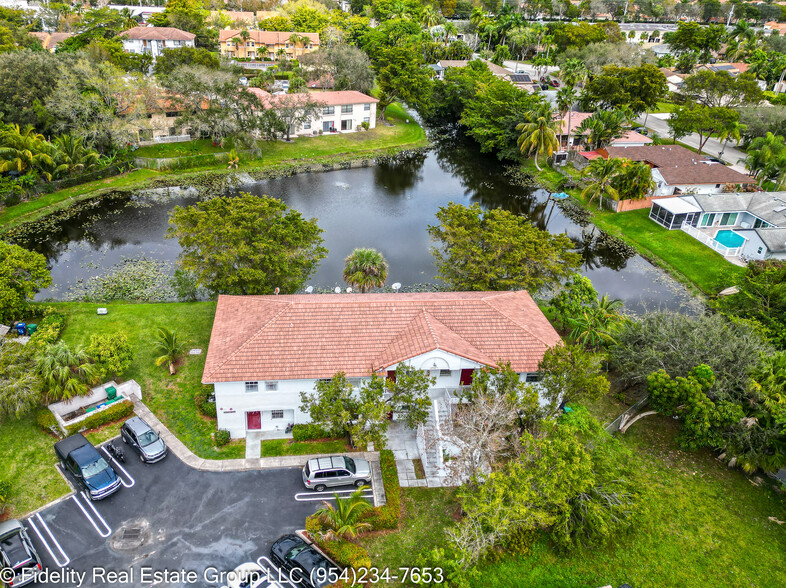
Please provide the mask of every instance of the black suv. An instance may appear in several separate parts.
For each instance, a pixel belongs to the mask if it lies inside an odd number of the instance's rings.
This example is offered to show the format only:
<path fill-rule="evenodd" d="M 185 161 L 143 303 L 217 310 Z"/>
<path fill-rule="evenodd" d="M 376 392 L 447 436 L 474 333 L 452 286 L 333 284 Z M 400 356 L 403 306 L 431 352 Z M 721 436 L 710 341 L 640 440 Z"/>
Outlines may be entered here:
<path fill-rule="evenodd" d="M 15 588 L 35 581 L 41 570 L 41 561 L 21 522 L 17 520 L 11 520 L 0 523 L 0 572 L 0 582 Z M 11 570 L 10 574 L 5 570 Z"/>
<path fill-rule="evenodd" d="M 159 436 L 143 419 L 135 416 L 127 420 L 121 427 L 121 436 L 124 442 L 132 447 L 138 454 L 142 462 L 149 463 L 154 463 L 163 459 L 167 454 L 167 446 Z"/>
<path fill-rule="evenodd" d="M 323 588 L 337 581 L 341 570 L 318 551 L 298 536 L 293 534 L 288 534 L 277 540 L 271 547 L 272 560 L 279 565 L 293 582 L 306 588 Z"/>
<path fill-rule="evenodd" d="M 96 449 L 82 434 L 75 434 L 64 439 L 55 444 L 54 449 L 63 469 L 72 475 L 76 481 L 88 494 L 91 500 L 98 500 L 106 497 L 117 491 L 121 485 L 121 480 L 113 469 Z"/>

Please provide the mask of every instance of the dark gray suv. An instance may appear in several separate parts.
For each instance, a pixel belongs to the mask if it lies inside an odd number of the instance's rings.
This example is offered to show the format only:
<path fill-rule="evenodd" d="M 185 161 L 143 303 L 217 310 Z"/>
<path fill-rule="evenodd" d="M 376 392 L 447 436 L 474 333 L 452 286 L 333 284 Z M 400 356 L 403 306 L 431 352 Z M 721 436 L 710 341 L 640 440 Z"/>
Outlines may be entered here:
<path fill-rule="evenodd" d="M 135 416 L 127 420 L 121 427 L 121 436 L 124 442 L 131 446 L 139 455 L 141 461 L 147 463 L 154 463 L 163 459 L 167 454 L 168 449 L 164 442 L 159 436 L 146 422 L 139 417 Z"/>

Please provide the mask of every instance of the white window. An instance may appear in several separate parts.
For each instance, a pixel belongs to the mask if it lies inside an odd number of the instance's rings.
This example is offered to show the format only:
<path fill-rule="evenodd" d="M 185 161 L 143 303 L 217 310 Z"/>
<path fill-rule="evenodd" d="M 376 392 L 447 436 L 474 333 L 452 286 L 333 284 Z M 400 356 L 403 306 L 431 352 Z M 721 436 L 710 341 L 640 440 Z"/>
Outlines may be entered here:
<path fill-rule="evenodd" d="M 351 113 L 353 112 L 353 105 L 349 104 L 351 105 L 342 105 L 341 108 L 341 112 L 342 114 Z"/>
<path fill-rule="evenodd" d="M 257 392 L 258 390 L 258 382 L 254 381 L 255 382 L 245 382 L 245 391 L 248 392 Z"/>
<path fill-rule="evenodd" d="M 450 377 L 452 373 L 451 370 L 447 369 L 441 369 L 439 373 L 440 377 Z"/>
<path fill-rule="evenodd" d="M 328 106 L 323 108 L 323 114 L 326 115 L 330 115 L 334 114 L 334 110 L 335 112 L 334 106 Z"/>
<path fill-rule="evenodd" d="M 275 410 L 271 411 L 271 418 L 274 419 L 283 419 L 284 417 L 284 411 L 282 410 Z"/>
<path fill-rule="evenodd" d="M 368 103 L 364 104 L 364 111 L 370 111 L 370 105 L 371 104 Z"/>
<path fill-rule="evenodd" d="M 363 120 L 364 123 L 366 123 L 370 124 L 370 118 L 368 117 L 364 117 Z"/>
<path fill-rule="evenodd" d="M 311 128 L 311 121 L 308 121 L 303 124 L 303 129 L 306 130 L 310 130 Z"/>
<path fill-rule="evenodd" d="M 269 381 L 265 382 L 265 390 L 268 391 L 277 391 L 278 389 L 278 382 L 276 381 Z"/>

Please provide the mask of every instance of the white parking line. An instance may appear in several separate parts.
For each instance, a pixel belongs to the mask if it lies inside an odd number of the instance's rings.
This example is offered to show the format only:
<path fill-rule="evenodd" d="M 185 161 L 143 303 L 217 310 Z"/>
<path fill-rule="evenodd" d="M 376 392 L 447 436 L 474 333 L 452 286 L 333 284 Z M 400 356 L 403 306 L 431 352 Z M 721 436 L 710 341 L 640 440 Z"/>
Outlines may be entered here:
<path fill-rule="evenodd" d="M 41 517 L 40 513 L 36 513 L 34 516 L 29 518 L 28 522 L 38 537 L 49 553 L 56 565 L 62 568 L 69 564 L 71 560 L 64 551 L 59 543 L 52 533 L 48 526 Z M 44 538 L 34 522 L 33 518 L 37 518 L 41 526 L 48 535 L 51 541 L 55 546 L 59 552 L 61 557 L 56 556 L 49 544 Z"/>
<path fill-rule="evenodd" d="M 124 467 L 120 465 L 119 461 L 106 451 L 105 447 L 101 445 L 101 448 L 113 464 L 113 467 L 117 467 L 124 475 L 126 477 L 130 480 L 130 484 L 126 482 L 123 478 L 123 476 L 119 476 L 122 484 L 125 488 L 130 488 L 135 485 L 135 481 L 133 477 L 126 471 Z"/>
<path fill-rule="evenodd" d="M 339 490 L 330 492 L 326 491 L 322 492 L 304 492 L 295 494 L 294 497 L 296 501 L 318 501 L 335 500 L 334 494 L 338 494 L 339 498 L 343 498 L 342 494 L 350 494 L 355 493 L 358 489 L 348 490 Z M 373 489 L 367 487 L 361 495 L 364 498 L 369 498 L 373 499 Z"/>
<path fill-rule="evenodd" d="M 73 499 L 79 507 L 82 512 L 102 538 L 106 538 L 110 536 L 112 532 L 112 530 L 97 510 L 90 499 L 83 492 L 82 496 L 88 506 L 93 512 L 104 528 L 103 532 L 96 522 L 87 511 L 76 495 L 72 496 Z"/>
<path fill-rule="evenodd" d="M 269 572 L 268 577 L 276 582 L 277 585 L 283 588 L 287 586 L 294 588 L 302 588 L 302 587 L 289 581 L 287 574 L 280 571 L 278 567 L 266 556 L 260 556 L 256 561 L 257 565 Z"/>

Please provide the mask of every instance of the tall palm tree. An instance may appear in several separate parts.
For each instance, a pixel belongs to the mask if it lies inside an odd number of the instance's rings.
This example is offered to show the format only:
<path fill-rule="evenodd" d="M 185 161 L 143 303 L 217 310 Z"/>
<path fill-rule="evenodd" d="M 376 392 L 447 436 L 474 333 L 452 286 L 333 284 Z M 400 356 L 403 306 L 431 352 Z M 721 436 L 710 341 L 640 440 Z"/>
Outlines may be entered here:
<path fill-rule="evenodd" d="M 176 373 L 175 365 L 179 356 L 185 351 L 186 344 L 178 339 L 177 334 L 162 327 L 157 331 L 157 339 L 154 345 L 155 365 L 160 366 L 167 362 L 170 374 L 173 375 Z"/>
<path fill-rule="evenodd" d="M 656 189 L 656 183 L 653 179 L 651 169 L 645 162 L 634 162 L 623 158 L 622 163 L 622 169 L 612 182 L 613 187 L 618 191 L 620 198 L 642 199 L 646 197 Z"/>
<path fill-rule="evenodd" d="M 58 169 L 70 174 L 87 170 L 96 164 L 100 158 L 99 154 L 95 151 L 84 147 L 82 138 L 71 136 L 73 135 L 62 135 L 55 138 L 53 142 L 55 149 L 55 155 L 54 159 Z"/>
<path fill-rule="evenodd" d="M 556 131 L 559 121 L 554 121 L 554 113 L 548 105 L 542 104 L 536 109 L 527 113 L 526 117 L 530 122 L 517 124 L 516 130 L 521 132 L 517 142 L 522 154 L 528 156 L 534 152 L 534 161 L 537 169 L 541 170 L 538 161 L 538 156 L 545 152 L 550 157 L 559 146 Z"/>
<path fill-rule="evenodd" d="M 625 114 L 619 110 L 611 111 L 598 110 L 589 117 L 583 121 L 577 129 L 577 133 L 586 137 L 586 142 L 591 149 L 595 149 L 603 147 L 615 139 L 620 137 L 625 133 L 624 128 Z"/>
<path fill-rule="evenodd" d="M 581 345 L 591 349 L 597 349 L 606 344 L 612 344 L 616 342 L 614 336 L 619 327 L 618 315 L 607 315 L 600 306 L 586 308 L 578 316 L 568 319 L 572 329 L 569 337 Z"/>
<path fill-rule="evenodd" d="M 772 181 L 776 183 L 776 188 L 782 186 L 786 177 L 786 145 L 782 136 L 768 132 L 765 137 L 758 137 L 752 141 L 748 148 L 745 163 L 752 175 L 762 183 L 766 181 Z"/>
<path fill-rule="evenodd" d="M 90 392 L 90 386 L 96 382 L 98 371 L 83 347 L 77 347 L 72 350 L 63 341 L 50 345 L 38 356 L 36 364 L 36 371 L 41 376 L 51 400 L 69 400 L 77 396 L 85 395 Z"/>
<path fill-rule="evenodd" d="M 362 517 L 372 506 L 362 495 L 366 487 L 361 487 L 348 498 L 340 498 L 338 494 L 334 494 L 335 506 L 327 502 L 323 502 L 323 507 L 315 512 L 315 516 L 319 517 L 328 528 L 324 535 L 326 539 L 347 538 L 353 538 L 361 531 L 372 528 L 370 524 L 362 521 Z"/>
<path fill-rule="evenodd" d="M 302 47 L 301 52 L 301 56 L 305 51 L 306 47 L 310 41 L 310 40 L 307 36 L 294 33 L 289 36 L 289 42 L 293 44 L 293 55 L 297 58 L 297 46 L 299 43 Z"/>
<path fill-rule="evenodd" d="M 431 28 L 440 24 L 443 20 L 442 16 L 430 5 L 425 5 L 421 18 L 421 24 L 427 28 Z"/>
<path fill-rule="evenodd" d="M 588 74 L 587 68 L 583 60 L 576 58 L 568 58 L 563 65 L 560 67 L 559 74 L 565 85 L 574 86 L 583 84 Z"/>
<path fill-rule="evenodd" d="M 582 171 L 582 176 L 591 178 L 590 182 L 581 194 L 582 199 L 589 196 L 588 206 L 596 197 L 600 199 L 600 205 L 602 208 L 603 200 L 603 196 L 607 195 L 614 199 L 618 198 L 618 191 L 613 187 L 612 182 L 622 169 L 622 163 L 621 159 L 611 158 L 606 159 L 599 157 L 590 162 L 590 164 Z"/>
<path fill-rule="evenodd" d="M 369 248 L 357 248 L 345 260 L 343 275 L 345 282 L 364 293 L 371 288 L 382 287 L 386 282 L 389 266 L 383 255 L 375 249 Z"/>
<path fill-rule="evenodd" d="M 567 146 L 568 150 L 570 147 L 572 116 L 572 109 L 578 97 L 578 94 L 574 87 L 567 85 L 558 90 L 556 98 L 560 117 L 562 120 L 567 112 L 568 117 L 567 124 L 567 133 L 565 133 L 566 129 L 562 129 L 560 124 L 560 133 L 563 134 L 567 134 Z"/>

